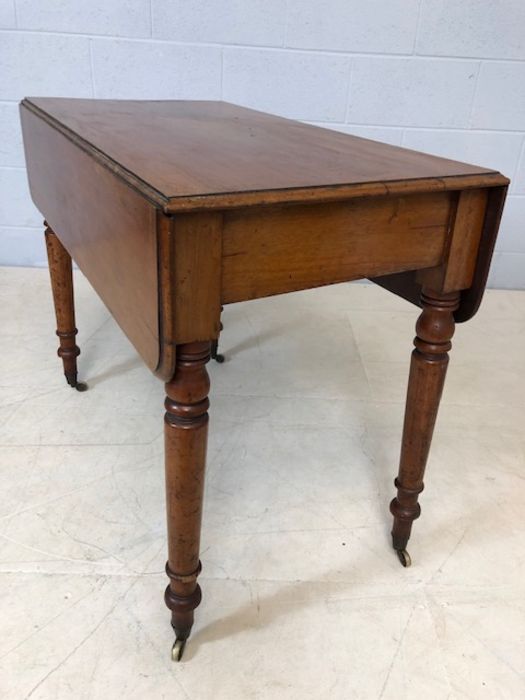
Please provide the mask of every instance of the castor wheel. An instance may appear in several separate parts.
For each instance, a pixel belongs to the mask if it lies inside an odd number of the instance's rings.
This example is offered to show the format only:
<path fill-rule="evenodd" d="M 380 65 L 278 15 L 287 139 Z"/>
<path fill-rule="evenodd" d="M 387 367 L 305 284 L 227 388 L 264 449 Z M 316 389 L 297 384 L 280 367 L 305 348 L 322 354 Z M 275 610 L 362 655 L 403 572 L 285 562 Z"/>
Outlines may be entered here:
<path fill-rule="evenodd" d="M 72 388 L 74 388 L 79 392 L 83 392 L 88 390 L 88 386 L 86 383 L 82 382 L 77 382 L 77 384 Z"/>
<path fill-rule="evenodd" d="M 404 549 L 402 550 L 396 550 L 399 560 L 403 566 L 403 567 L 407 568 L 411 566 L 411 558 L 408 552 Z"/>
<path fill-rule="evenodd" d="M 186 640 L 177 638 L 174 643 L 172 649 L 171 653 L 172 661 L 177 662 L 181 661 L 186 644 Z"/>
<path fill-rule="evenodd" d="M 224 355 L 220 354 L 218 351 L 218 340 L 216 340 L 212 342 L 211 349 L 211 359 L 213 359 L 217 362 L 222 364 L 225 360 L 225 359 Z M 221 323 L 221 327 L 222 329 L 222 325 Z"/>
<path fill-rule="evenodd" d="M 84 392 L 88 389 L 88 385 L 83 382 L 78 382 L 76 378 L 76 374 L 72 375 L 65 374 L 66 380 L 69 385 L 70 386 L 80 392 Z"/>

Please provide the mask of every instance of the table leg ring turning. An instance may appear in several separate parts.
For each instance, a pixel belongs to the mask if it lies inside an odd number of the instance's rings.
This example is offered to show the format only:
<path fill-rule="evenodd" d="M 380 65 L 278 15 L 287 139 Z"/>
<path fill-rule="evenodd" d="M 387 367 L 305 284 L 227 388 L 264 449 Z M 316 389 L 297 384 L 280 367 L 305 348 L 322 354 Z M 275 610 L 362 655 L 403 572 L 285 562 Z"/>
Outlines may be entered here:
<path fill-rule="evenodd" d="M 180 661 L 183 654 L 186 642 L 190 634 L 194 619 L 194 611 L 201 602 L 202 596 L 200 587 L 196 582 L 197 578 L 200 573 L 202 567 L 200 561 L 198 567 L 193 573 L 186 575 L 180 575 L 173 572 L 169 566 L 169 562 L 167 562 L 165 567 L 166 573 L 170 579 L 170 584 L 166 587 L 164 598 L 167 607 L 171 610 L 172 616 L 171 624 L 176 638 L 172 648 L 172 659 L 175 661 Z M 189 584 L 188 588 L 193 591 L 188 595 L 180 595 L 173 591 L 171 581 L 175 584 Z M 179 586 L 176 590 L 181 590 L 183 586 Z"/>

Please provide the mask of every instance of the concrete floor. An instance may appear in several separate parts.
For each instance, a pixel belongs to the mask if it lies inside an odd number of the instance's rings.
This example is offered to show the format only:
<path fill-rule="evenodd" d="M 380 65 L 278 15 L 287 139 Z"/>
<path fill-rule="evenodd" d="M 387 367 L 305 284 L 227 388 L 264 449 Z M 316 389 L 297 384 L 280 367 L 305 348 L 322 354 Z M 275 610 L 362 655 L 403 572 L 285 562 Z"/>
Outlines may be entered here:
<path fill-rule="evenodd" d="M 226 307 L 221 345 L 228 361 L 209 365 L 212 379 L 210 438 L 200 580 L 204 596 L 182 664 L 170 662 L 172 634 L 162 596 L 166 584 L 162 420 L 163 386 L 145 367 L 80 273 L 76 273 L 81 378 L 91 385 L 82 395 L 66 387 L 56 354 L 57 339 L 46 270 L 0 268 L 0 485 L 0 694 L 3 699 L 107 699 L 258 700 L 458 698 L 525 698 L 525 292 L 489 291 L 478 317 L 458 329 L 421 503 L 423 511 L 409 546 L 414 566 L 403 570 L 390 546 L 388 504 L 394 492 L 406 383 L 416 309 L 372 285 L 343 285 Z"/>

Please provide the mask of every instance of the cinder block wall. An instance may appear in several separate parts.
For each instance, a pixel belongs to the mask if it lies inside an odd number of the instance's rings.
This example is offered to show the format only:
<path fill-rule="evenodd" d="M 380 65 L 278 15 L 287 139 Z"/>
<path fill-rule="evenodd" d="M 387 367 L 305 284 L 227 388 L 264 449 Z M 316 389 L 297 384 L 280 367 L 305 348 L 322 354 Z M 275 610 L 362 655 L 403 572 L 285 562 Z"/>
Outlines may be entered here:
<path fill-rule="evenodd" d="M 0 0 L 0 264 L 41 265 L 45 263 L 40 214 L 34 208 L 28 195 L 16 104 L 26 94 L 110 98 L 199 98 L 227 100 L 347 132 L 496 168 L 514 180 L 491 275 L 491 286 L 525 289 L 525 0 L 186 0 Z"/>

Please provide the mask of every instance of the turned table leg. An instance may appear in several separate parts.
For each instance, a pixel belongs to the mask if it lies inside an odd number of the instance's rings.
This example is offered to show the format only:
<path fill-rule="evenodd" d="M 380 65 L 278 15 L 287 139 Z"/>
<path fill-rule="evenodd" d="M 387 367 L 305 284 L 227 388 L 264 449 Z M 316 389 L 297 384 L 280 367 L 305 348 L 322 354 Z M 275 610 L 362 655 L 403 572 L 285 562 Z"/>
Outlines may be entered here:
<path fill-rule="evenodd" d="M 44 221 L 46 246 L 50 273 L 57 327 L 56 333 L 59 338 L 58 356 L 62 359 L 66 379 L 69 385 L 79 391 L 87 390 L 87 384 L 77 381 L 77 360 L 80 350 L 76 344 L 77 330 L 75 326 L 74 296 L 73 291 L 72 262 L 70 256 L 52 229 Z"/>
<path fill-rule="evenodd" d="M 412 354 L 406 404 L 399 471 L 395 484 L 398 496 L 391 501 L 390 510 L 394 517 L 392 534 L 394 547 L 403 566 L 409 566 L 411 561 L 406 549 L 413 521 L 420 516 L 419 494 L 423 491 L 423 478 L 444 383 L 455 324 L 453 313 L 458 307 L 460 293 L 440 294 L 424 289 L 421 298 L 423 310 L 416 324 L 415 348 Z"/>
<path fill-rule="evenodd" d="M 194 621 L 194 610 L 201 602 L 201 591 L 196 579 L 200 572 L 199 550 L 207 441 L 209 377 L 205 366 L 210 358 L 211 342 L 196 342 L 177 346 L 176 368 L 174 378 L 166 384 L 165 417 L 165 460 L 169 559 L 165 568 L 170 581 L 165 593 L 165 601 L 172 614 L 172 624 L 176 637 L 172 652 L 172 659 L 180 660 Z"/>

